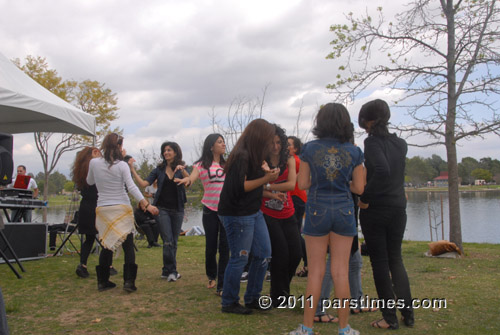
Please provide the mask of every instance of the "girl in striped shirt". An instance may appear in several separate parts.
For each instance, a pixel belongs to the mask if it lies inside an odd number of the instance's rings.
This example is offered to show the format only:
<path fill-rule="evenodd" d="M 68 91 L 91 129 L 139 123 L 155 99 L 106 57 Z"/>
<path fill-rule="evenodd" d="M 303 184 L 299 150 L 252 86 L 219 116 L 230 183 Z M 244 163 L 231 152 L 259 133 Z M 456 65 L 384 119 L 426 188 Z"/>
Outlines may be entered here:
<path fill-rule="evenodd" d="M 215 133 L 207 136 L 204 142 L 202 154 L 201 158 L 194 163 L 194 167 L 190 176 L 177 181 L 189 187 L 199 177 L 204 187 L 204 194 L 201 201 L 203 205 L 203 215 L 202 220 L 206 238 L 205 261 L 206 272 L 208 279 L 207 289 L 217 287 L 216 294 L 220 296 L 222 293 L 224 274 L 229 257 L 229 251 L 225 231 L 217 212 L 220 194 L 225 179 L 225 175 L 223 167 L 225 162 L 224 157 L 226 147 L 224 139 L 222 135 Z M 217 265 L 217 249 L 219 249 L 219 262 Z"/>

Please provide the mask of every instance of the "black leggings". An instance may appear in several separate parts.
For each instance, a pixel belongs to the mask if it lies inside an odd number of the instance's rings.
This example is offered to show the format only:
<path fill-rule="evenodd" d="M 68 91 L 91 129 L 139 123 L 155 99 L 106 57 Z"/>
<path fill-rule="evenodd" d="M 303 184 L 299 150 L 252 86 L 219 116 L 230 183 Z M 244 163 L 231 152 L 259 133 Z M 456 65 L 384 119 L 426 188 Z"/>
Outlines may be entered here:
<path fill-rule="evenodd" d="M 85 234 L 85 241 L 82 243 L 80 255 L 80 264 L 86 265 L 89 256 L 94 243 L 95 238 L 95 234 Z"/>
<path fill-rule="evenodd" d="M 123 242 L 122 247 L 124 251 L 125 264 L 135 264 L 135 254 L 133 238 L 133 233 L 130 233 L 127 237 L 125 241 Z M 102 248 L 99 258 L 99 265 L 105 267 L 109 267 L 112 265 L 112 261 L 113 251 L 108 249 Z"/>

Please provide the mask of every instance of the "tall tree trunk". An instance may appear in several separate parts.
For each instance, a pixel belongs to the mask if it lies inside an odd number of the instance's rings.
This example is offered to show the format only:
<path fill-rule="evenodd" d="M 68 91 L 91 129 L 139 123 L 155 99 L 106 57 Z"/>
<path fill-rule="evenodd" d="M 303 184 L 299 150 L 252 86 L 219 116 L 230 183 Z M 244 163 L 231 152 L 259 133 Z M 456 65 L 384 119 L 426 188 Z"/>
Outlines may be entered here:
<path fill-rule="evenodd" d="M 461 221 L 459 197 L 459 190 L 458 169 L 456 145 L 454 141 L 449 142 L 447 138 L 446 143 L 448 166 L 448 181 L 449 203 L 449 220 L 450 218 L 449 237 L 450 241 L 453 242 L 463 251 L 462 242 Z"/>
<path fill-rule="evenodd" d="M 447 63 L 448 98 L 447 105 L 447 117 L 445 125 L 445 143 L 447 152 L 448 170 L 449 213 L 450 225 L 450 241 L 453 242 L 463 251 L 462 242 L 461 224 L 459 195 L 458 166 L 455 135 L 457 99 L 456 84 L 455 59 L 456 54 L 455 47 L 455 12 L 453 0 L 448 0 L 445 7 L 443 9 L 447 18 L 448 38 Z"/>

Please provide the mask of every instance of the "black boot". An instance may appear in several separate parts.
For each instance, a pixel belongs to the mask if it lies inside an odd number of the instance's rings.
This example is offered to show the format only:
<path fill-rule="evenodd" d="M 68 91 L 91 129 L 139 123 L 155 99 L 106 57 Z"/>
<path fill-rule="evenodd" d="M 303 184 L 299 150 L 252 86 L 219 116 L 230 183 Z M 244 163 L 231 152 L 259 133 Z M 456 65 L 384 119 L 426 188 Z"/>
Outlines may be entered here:
<path fill-rule="evenodd" d="M 135 285 L 135 280 L 137 276 L 137 271 L 138 267 L 137 264 L 129 263 L 131 264 L 124 264 L 123 271 L 124 280 L 124 284 L 123 289 L 128 292 L 134 292 L 138 289 Z"/>
<path fill-rule="evenodd" d="M 115 287 L 117 286 L 113 282 L 109 281 L 110 274 L 110 270 L 108 266 L 103 266 L 99 265 L 97 266 L 96 267 L 96 271 L 98 282 L 98 290 L 100 291 L 104 291 Z"/>

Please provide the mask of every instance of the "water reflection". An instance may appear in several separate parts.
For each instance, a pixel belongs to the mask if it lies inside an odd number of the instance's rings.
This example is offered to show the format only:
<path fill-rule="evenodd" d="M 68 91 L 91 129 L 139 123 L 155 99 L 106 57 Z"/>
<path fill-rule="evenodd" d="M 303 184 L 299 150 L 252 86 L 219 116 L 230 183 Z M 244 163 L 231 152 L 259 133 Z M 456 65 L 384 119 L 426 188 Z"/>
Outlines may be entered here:
<path fill-rule="evenodd" d="M 500 191 L 487 191 L 483 192 L 460 192 L 460 199 L 463 242 L 475 242 L 500 243 L 500 226 L 497 221 L 500 216 Z M 429 218 L 427 196 L 427 192 L 409 192 L 407 209 L 408 219 L 405 235 L 406 240 L 430 241 Z M 430 206 L 433 211 L 432 220 L 441 221 L 441 207 L 440 198 L 443 197 L 444 228 L 444 238 L 449 240 L 448 199 L 448 192 L 429 192 Z M 186 230 L 197 225 L 202 227 L 202 212 L 200 208 L 188 206 L 185 213 L 185 218 L 182 229 Z M 51 206 L 48 210 L 48 223 L 63 223 L 68 206 Z M 42 222 L 42 210 L 34 210 L 32 219 L 37 222 Z M 441 230 L 439 226 L 438 235 L 441 239 Z M 436 238 L 435 232 L 433 233 L 434 241 Z"/>
<path fill-rule="evenodd" d="M 460 208 L 463 242 L 477 242 L 500 243 L 500 228 L 496 220 L 500 215 L 500 209 L 499 205 L 500 195 L 500 191 L 486 191 L 482 192 L 460 192 Z M 429 214 L 427 198 L 427 192 L 409 192 L 407 210 L 408 217 L 407 228 L 405 234 L 405 239 L 412 240 L 426 241 L 430 240 L 429 221 Z M 434 210 L 435 215 L 431 215 L 432 222 L 437 215 L 436 221 L 441 221 L 441 196 L 443 200 L 444 226 L 444 238 L 449 240 L 448 198 L 448 192 L 429 192 L 429 198 L 431 211 Z M 438 228 L 438 235 L 441 239 L 441 228 Z"/>

